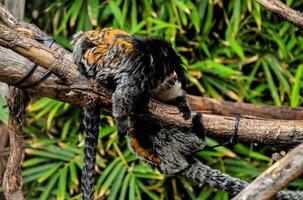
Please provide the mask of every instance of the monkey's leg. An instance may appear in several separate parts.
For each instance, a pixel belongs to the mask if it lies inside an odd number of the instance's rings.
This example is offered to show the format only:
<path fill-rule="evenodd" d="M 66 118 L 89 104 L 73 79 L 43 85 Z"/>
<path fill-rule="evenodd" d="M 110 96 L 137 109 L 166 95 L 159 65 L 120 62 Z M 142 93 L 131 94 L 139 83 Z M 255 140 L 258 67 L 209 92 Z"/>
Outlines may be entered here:
<path fill-rule="evenodd" d="M 169 100 L 168 103 L 173 105 L 177 106 L 180 112 L 181 112 L 184 119 L 189 119 L 191 116 L 191 111 L 189 107 L 188 102 L 186 97 L 185 92 L 180 96 L 178 96 L 174 99 Z"/>
<path fill-rule="evenodd" d="M 130 142 L 130 146 L 134 153 L 142 159 L 150 163 L 150 162 L 154 164 L 159 164 L 160 162 L 160 158 L 155 154 L 146 149 L 142 146 L 140 142 L 136 137 L 134 131 L 134 129 L 131 129 L 129 134 L 128 134 Z"/>
<path fill-rule="evenodd" d="M 95 182 L 95 166 L 97 150 L 98 139 L 99 125 L 99 115 L 100 115 L 99 111 L 100 110 L 95 107 L 91 108 L 88 108 L 84 109 L 84 124 L 86 133 L 85 137 L 84 156 L 84 163 L 81 180 L 82 186 L 83 200 L 92 200 L 93 198 Z"/>
<path fill-rule="evenodd" d="M 113 115 L 116 119 L 118 122 L 118 133 L 120 136 L 124 136 L 133 125 L 132 115 L 137 114 L 146 110 L 146 108 L 148 101 L 148 95 L 144 92 L 135 87 L 135 84 L 130 86 L 125 84 L 123 85 L 119 85 L 117 86 L 115 91 L 112 96 L 113 106 Z"/>
<path fill-rule="evenodd" d="M 192 121 L 192 125 L 191 129 L 193 133 L 195 133 L 198 137 L 202 139 L 202 141 L 205 141 L 205 128 L 203 124 L 203 122 L 202 113 L 197 113 L 197 114 L 193 116 Z"/>

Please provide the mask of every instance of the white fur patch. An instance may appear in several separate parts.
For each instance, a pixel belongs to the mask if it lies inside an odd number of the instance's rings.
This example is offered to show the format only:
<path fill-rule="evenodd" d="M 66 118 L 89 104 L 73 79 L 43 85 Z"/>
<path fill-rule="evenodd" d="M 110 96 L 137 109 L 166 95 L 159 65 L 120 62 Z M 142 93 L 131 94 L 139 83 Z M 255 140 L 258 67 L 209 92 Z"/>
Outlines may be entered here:
<path fill-rule="evenodd" d="M 176 73 L 175 72 L 165 78 L 163 82 L 159 84 L 159 86 L 151 92 L 151 97 L 165 102 L 171 100 L 175 99 L 175 98 L 183 95 L 184 91 L 182 90 L 182 86 L 180 82 L 178 81 Z"/>

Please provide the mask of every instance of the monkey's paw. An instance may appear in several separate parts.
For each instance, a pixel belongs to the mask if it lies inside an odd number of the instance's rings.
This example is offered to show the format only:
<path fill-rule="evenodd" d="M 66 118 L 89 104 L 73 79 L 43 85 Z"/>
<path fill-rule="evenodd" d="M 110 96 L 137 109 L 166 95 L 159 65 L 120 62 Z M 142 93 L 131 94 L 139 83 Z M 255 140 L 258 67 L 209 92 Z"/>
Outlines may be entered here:
<path fill-rule="evenodd" d="M 181 107 L 180 110 L 184 119 L 186 120 L 190 119 L 191 115 L 191 111 L 189 107 L 187 106 L 183 107 Z"/>

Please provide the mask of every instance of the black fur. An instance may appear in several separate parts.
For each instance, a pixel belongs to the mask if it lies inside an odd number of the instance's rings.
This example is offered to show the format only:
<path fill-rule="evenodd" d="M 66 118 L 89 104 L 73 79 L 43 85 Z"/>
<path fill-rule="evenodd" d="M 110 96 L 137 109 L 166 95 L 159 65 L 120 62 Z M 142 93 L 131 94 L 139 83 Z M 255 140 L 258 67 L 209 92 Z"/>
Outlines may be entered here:
<path fill-rule="evenodd" d="M 131 36 L 127 34 L 117 34 L 107 38 L 108 34 L 117 32 L 116 29 L 105 29 L 100 32 L 93 31 L 79 34 L 75 36 L 74 41 L 73 59 L 81 73 L 90 78 L 94 78 L 102 84 L 106 84 L 111 86 L 113 91 L 112 98 L 112 106 L 113 115 L 118 122 L 118 132 L 120 136 L 124 136 L 131 128 L 140 129 L 140 126 L 136 127 L 134 120 L 139 114 L 146 113 L 148 101 L 151 96 L 161 99 L 161 90 L 160 94 L 155 90 L 168 77 L 172 76 L 171 80 L 175 80 L 167 90 L 178 88 L 175 91 L 177 95 L 173 96 L 167 102 L 173 102 L 179 109 L 185 119 L 190 118 L 191 114 L 189 109 L 184 91 L 180 92 L 178 83 L 185 89 L 186 80 L 183 67 L 181 65 L 181 61 L 169 43 L 165 41 L 152 38 Z M 94 170 L 96 155 L 97 141 L 98 113 L 93 109 L 84 111 L 85 117 L 84 122 L 87 133 L 85 140 L 85 144 L 84 165 L 82 179 L 82 184 L 83 198 L 88 200 L 93 198 L 93 189 L 95 182 L 95 170 Z M 149 128 L 154 134 L 158 131 L 171 131 L 164 128 L 155 129 L 156 124 Z M 171 132 L 176 132 L 175 136 L 181 140 L 183 133 L 174 128 Z M 137 137 L 150 137 L 148 132 L 140 132 Z M 163 172 L 167 173 L 171 173 L 170 168 L 162 164 Z M 176 170 L 186 164 L 181 160 L 173 170 Z M 147 144 L 149 140 L 143 139 L 143 146 Z M 100 51 L 107 51 L 101 56 Z M 94 52 L 99 49 L 99 54 Z M 106 38 L 110 41 L 108 44 Z M 100 43 L 96 43 L 99 39 Z"/>
<path fill-rule="evenodd" d="M 136 51 L 126 59 L 125 57 L 124 63 L 121 63 L 122 66 L 114 76 L 114 80 L 116 87 L 112 97 L 113 103 L 113 115 L 119 122 L 119 132 L 126 133 L 128 127 L 120 126 L 126 123 L 122 122 L 129 116 L 134 114 L 143 113 L 146 109 L 149 98 L 149 92 L 157 87 L 157 85 L 163 81 L 167 76 L 175 71 L 179 71 L 178 79 L 182 80 L 184 87 L 184 72 L 179 58 L 169 44 L 161 40 L 152 39 L 143 37 L 133 37 L 131 39 Z"/>
<path fill-rule="evenodd" d="M 169 124 L 160 121 L 156 118 L 151 115 L 142 115 L 138 116 L 135 120 L 135 131 L 136 137 L 144 148 L 156 155 L 160 158 L 161 163 L 154 163 L 142 158 L 146 161 L 153 167 L 157 168 L 161 173 L 169 175 L 173 175 L 178 173 L 189 167 L 191 162 L 191 155 L 198 151 L 200 151 L 204 148 L 205 144 L 205 133 L 204 128 L 201 122 L 202 120 L 202 114 L 196 114 L 192 120 L 192 126 L 189 128 L 183 127 L 179 127 L 175 125 Z"/>
<path fill-rule="evenodd" d="M 108 83 L 114 87 L 112 96 L 113 106 L 113 116 L 118 120 L 118 130 L 121 135 L 125 135 L 131 122 L 128 117 L 132 115 L 145 112 L 150 96 L 150 92 L 154 89 L 168 76 L 174 72 L 177 76 L 178 82 L 182 83 L 182 87 L 184 90 L 186 84 L 184 71 L 179 57 L 168 42 L 157 39 L 152 39 L 147 37 L 125 36 L 117 35 L 116 38 L 122 38 L 132 44 L 133 49 L 132 53 L 127 54 L 123 52 L 123 45 L 108 50 L 106 61 L 99 65 L 89 65 L 86 58 L 82 55 L 87 51 L 97 47 L 83 39 L 81 35 L 75 37 L 75 45 L 73 54 L 75 62 L 79 67 L 80 72 L 99 81 L 101 84 Z M 185 119 L 189 119 L 190 113 L 185 96 L 185 93 L 182 93 L 183 98 L 173 99 L 180 110 L 182 112 Z M 113 62 L 114 58 L 120 56 L 118 61 Z"/>
<path fill-rule="evenodd" d="M 83 200 L 92 200 L 93 198 L 95 182 L 95 166 L 97 150 L 98 139 L 99 127 L 99 114 L 100 116 L 99 109 L 96 107 L 92 107 L 94 108 L 90 108 L 84 109 L 84 124 L 86 132 L 85 138 L 84 155 L 84 164 L 82 172 L 81 182 L 82 184 L 82 188 Z"/>

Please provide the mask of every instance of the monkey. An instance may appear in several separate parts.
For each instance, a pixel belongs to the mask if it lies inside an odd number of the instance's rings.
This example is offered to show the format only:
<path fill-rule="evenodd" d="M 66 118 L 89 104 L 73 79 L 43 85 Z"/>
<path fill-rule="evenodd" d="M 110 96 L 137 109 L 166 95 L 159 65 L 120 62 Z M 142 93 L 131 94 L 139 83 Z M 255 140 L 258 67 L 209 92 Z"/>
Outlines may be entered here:
<path fill-rule="evenodd" d="M 191 117 L 191 111 L 189 107 L 184 89 L 186 85 L 185 71 L 180 58 L 172 47 L 171 44 L 164 40 L 151 38 L 143 36 L 135 36 L 116 28 L 105 28 L 99 31 L 93 30 L 78 33 L 74 36 L 73 43 L 73 59 L 78 68 L 79 72 L 88 78 L 98 81 L 100 84 L 105 85 L 112 89 L 112 113 L 118 124 L 118 134 L 121 138 L 129 133 L 130 143 L 132 148 L 138 156 L 151 163 L 158 163 L 161 161 L 148 148 L 144 148 L 142 141 L 137 139 L 140 133 L 143 138 L 143 133 L 135 132 L 139 114 L 146 113 L 148 103 L 151 98 L 177 106 L 185 121 Z M 90 108 L 85 110 L 84 115 L 84 123 L 86 131 L 84 154 L 84 166 L 82 174 L 82 185 L 83 199 L 93 199 L 94 175 L 94 171 L 97 143 L 96 141 L 98 132 L 96 128 L 97 119 L 99 114 L 96 108 Z"/>

